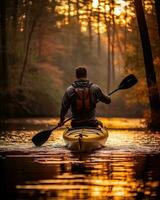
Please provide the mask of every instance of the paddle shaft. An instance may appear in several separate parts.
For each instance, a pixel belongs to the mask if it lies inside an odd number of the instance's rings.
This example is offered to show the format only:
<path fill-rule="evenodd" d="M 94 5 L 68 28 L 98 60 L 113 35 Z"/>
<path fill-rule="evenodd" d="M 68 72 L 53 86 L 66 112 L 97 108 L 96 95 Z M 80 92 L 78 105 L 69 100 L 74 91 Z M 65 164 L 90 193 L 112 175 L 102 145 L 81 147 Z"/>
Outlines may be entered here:
<path fill-rule="evenodd" d="M 63 125 L 67 122 L 73 118 L 71 117 L 69 118 L 65 120 L 64 119 Z M 58 128 L 58 127 L 62 127 L 57 124 L 58 125 L 51 129 L 51 131 L 52 131 Z"/>
<path fill-rule="evenodd" d="M 109 96 L 113 94 L 114 93 L 120 89 L 118 88 L 114 90 L 108 94 Z"/>

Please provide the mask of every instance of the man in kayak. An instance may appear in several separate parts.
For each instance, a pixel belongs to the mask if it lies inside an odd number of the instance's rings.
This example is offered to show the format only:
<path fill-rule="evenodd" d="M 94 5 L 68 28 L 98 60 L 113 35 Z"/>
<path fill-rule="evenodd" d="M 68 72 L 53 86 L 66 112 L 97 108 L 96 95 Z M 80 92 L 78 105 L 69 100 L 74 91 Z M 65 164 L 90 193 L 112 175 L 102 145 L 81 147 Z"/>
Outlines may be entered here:
<path fill-rule="evenodd" d="M 92 83 L 88 80 L 87 79 L 87 71 L 85 67 L 77 67 L 75 71 L 77 80 L 74 81 L 67 89 L 63 97 L 60 115 L 60 119 L 59 126 L 63 125 L 63 122 L 65 118 L 67 112 L 71 107 L 72 116 L 72 120 L 71 124 L 73 128 L 78 127 L 82 127 L 86 126 L 91 127 L 97 127 L 100 123 L 102 126 L 102 123 L 97 120 L 95 116 L 96 104 L 100 101 L 108 105 L 111 101 L 110 97 L 103 94 L 101 90 L 98 85 Z"/>

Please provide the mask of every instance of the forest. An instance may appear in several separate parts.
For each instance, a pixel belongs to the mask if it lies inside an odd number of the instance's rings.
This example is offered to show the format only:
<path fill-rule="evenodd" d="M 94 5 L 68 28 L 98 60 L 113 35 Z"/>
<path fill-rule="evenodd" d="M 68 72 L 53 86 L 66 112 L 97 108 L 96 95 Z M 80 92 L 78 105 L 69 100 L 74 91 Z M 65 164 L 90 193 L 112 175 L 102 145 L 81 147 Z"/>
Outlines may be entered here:
<path fill-rule="evenodd" d="M 97 110 L 97 116 L 114 117 L 123 117 L 146 118 L 148 122 L 148 126 L 153 129 L 160 129 L 160 97 L 159 93 L 160 81 L 160 0 L 53 0 L 1 0 L 0 3 L 0 103 L 0 118 L 21 117 L 38 117 L 59 116 L 61 100 L 65 90 L 75 79 L 74 70 L 76 66 L 86 66 L 88 71 L 89 80 L 99 85 L 105 94 L 116 88 L 120 81 L 128 74 L 134 74 L 138 80 L 138 84 L 131 89 L 119 92 L 112 96 L 112 104 L 107 106 L 103 104 L 99 104 Z"/>

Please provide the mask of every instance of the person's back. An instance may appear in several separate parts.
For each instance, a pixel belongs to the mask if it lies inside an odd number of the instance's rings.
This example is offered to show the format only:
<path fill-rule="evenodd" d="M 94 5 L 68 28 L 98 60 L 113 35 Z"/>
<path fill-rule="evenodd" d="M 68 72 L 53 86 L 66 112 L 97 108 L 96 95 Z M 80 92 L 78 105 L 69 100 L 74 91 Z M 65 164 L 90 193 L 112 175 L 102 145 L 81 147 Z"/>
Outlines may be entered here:
<path fill-rule="evenodd" d="M 84 67 L 80 67 L 76 69 L 76 75 L 77 79 L 72 85 L 68 87 L 63 97 L 61 110 L 60 119 L 60 123 L 63 123 L 66 114 L 69 108 L 71 108 L 72 114 L 72 127 L 76 127 L 87 126 L 95 127 L 98 126 L 98 122 L 96 119 L 95 115 L 96 103 L 100 101 L 105 103 L 107 104 L 111 102 L 110 98 L 109 97 L 104 95 L 101 90 L 97 85 L 92 83 L 87 80 L 87 72 L 85 68 Z"/>

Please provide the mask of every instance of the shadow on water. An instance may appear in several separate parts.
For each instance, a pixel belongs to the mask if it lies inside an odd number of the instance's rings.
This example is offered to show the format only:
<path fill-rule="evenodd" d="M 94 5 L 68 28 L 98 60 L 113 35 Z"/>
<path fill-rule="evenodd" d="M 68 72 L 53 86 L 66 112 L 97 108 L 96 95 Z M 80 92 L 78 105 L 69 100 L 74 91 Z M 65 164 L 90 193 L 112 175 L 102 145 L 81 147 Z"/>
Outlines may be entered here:
<path fill-rule="evenodd" d="M 160 135 L 141 131 L 125 131 L 111 130 L 105 148 L 91 153 L 84 153 L 72 152 L 65 148 L 65 145 L 62 138 L 62 130 L 55 132 L 48 142 L 43 147 L 37 148 L 33 146 L 30 141 L 32 136 L 36 133 L 34 130 L 26 131 L 17 131 L 13 130 L 0 137 L 0 194 L 4 196 L 6 200 L 36 200 L 70 199 L 111 200 L 133 199 L 137 200 L 146 199 L 156 200 L 160 199 L 160 169 Z"/>

